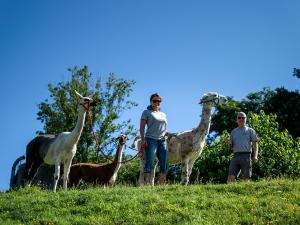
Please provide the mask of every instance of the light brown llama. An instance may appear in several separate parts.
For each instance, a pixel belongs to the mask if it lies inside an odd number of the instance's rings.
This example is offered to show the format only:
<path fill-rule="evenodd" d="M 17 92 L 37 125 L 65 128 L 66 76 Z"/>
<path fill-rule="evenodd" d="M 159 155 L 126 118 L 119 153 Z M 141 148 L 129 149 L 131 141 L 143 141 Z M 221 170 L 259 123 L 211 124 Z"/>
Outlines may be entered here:
<path fill-rule="evenodd" d="M 99 184 L 112 186 L 115 182 L 117 178 L 117 174 L 121 166 L 122 154 L 125 144 L 127 140 L 127 135 L 120 135 L 118 138 L 118 145 L 116 154 L 115 158 L 113 162 L 104 164 L 82 163 L 75 164 L 71 166 L 70 171 L 69 178 L 69 182 L 70 186 L 77 186 L 81 180 L 87 183 L 94 184 Z"/>

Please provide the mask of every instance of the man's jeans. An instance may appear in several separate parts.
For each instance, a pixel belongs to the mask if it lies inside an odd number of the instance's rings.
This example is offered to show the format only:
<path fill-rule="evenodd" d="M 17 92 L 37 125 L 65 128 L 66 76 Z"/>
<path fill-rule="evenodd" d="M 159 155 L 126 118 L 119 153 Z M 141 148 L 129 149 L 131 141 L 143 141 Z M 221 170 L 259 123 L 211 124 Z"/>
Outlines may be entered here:
<path fill-rule="evenodd" d="M 167 173 L 168 165 L 168 154 L 166 141 L 163 139 L 164 140 L 159 140 L 148 138 L 146 138 L 147 146 L 145 150 L 145 162 L 144 173 L 150 173 L 153 168 L 156 154 L 157 152 L 157 156 L 159 160 L 160 172 L 161 173 L 165 174 Z"/>

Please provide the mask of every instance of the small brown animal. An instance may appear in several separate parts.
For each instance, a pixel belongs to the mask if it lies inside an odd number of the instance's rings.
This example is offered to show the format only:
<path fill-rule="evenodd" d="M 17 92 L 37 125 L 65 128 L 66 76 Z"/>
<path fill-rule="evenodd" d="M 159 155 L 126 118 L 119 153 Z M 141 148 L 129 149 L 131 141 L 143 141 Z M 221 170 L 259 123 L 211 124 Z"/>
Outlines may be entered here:
<path fill-rule="evenodd" d="M 118 146 L 115 158 L 113 162 L 104 164 L 82 163 L 75 164 L 71 166 L 70 171 L 69 178 L 69 182 L 70 186 L 77 186 L 81 180 L 87 183 L 94 184 L 99 184 L 112 186 L 115 182 L 117 178 L 117 174 L 121 166 L 122 154 L 125 144 L 127 140 L 127 135 L 121 135 L 118 137 L 119 143 L 118 141 Z"/>

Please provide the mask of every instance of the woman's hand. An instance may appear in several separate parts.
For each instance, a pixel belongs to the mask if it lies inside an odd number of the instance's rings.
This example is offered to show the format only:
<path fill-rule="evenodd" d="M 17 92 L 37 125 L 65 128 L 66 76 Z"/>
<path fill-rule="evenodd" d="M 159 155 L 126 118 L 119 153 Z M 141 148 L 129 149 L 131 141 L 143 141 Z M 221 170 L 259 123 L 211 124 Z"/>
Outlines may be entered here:
<path fill-rule="evenodd" d="M 141 138 L 141 145 L 143 148 L 147 147 L 147 143 L 145 139 L 146 138 Z"/>

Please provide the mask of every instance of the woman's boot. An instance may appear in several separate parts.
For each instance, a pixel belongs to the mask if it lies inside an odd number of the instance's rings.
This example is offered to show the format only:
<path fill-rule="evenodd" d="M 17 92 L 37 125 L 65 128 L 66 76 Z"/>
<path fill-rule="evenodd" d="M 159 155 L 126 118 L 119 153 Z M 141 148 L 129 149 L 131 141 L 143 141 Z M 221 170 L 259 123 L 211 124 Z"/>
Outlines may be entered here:
<path fill-rule="evenodd" d="M 159 172 L 158 179 L 158 184 L 161 185 L 165 185 L 166 183 L 166 174 L 160 173 Z"/>

